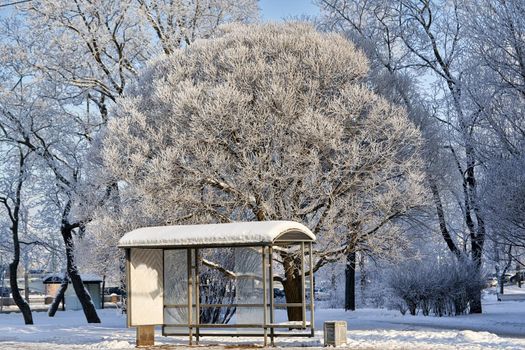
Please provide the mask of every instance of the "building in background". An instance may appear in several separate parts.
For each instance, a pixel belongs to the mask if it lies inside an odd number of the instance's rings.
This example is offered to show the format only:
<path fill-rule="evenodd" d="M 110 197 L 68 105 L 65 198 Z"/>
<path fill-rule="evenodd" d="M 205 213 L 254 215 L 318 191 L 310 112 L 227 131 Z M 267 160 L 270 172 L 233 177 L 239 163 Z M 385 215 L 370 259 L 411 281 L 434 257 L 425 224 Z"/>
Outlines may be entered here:
<path fill-rule="evenodd" d="M 96 309 L 102 309 L 102 286 L 103 278 L 97 275 L 87 274 L 82 274 L 81 278 L 85 287 L 89 293 L 91 297 Z M 65 275 L 61 274 L 51 274 L 43 277 L 44 290 L 46 295 L 54 297 L 58 291 Z M 71 282 L 69 282 L 65 295 L 65 305 L 68 310 L 81 310 L 82 306 L 77 297 Z"/>

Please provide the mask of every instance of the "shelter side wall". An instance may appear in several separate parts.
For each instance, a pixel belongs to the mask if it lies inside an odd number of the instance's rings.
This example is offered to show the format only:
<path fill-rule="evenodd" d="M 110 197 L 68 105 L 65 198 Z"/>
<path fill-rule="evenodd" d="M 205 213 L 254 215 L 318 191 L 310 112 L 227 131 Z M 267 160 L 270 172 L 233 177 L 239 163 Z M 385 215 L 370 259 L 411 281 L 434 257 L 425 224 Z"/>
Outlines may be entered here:
<path fill-rule="evenodd" d="M 163 296 L 164 292 L 163 281 L 163 250 L 159 249 L 150 249 L 132 248 L 130 251 L 130 265 L 129 278 L 130 326 L 155 325 L 163 325 Z"/>

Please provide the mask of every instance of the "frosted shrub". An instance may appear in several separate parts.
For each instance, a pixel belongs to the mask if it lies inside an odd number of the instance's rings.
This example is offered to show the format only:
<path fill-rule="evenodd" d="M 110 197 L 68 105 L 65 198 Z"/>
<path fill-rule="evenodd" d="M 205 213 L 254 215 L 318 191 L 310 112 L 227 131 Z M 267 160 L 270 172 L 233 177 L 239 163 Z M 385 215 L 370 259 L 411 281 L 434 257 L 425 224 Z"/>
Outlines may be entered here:
<path fill-rule="evenodd" d="M 443 271 L 449 276 L 451 288 L 451 297 L 453 305 L 449 307 L 449 314 L 453 313 L 457 315 L 463 314 L 469 311 L 469 301 L 473 295 L 479 294 L 484 287 L 485 276 L 476 268 L 475 264 L 469 260 L 467 260 L 460 263 L 456 263 L 451 266 L 449 271 Z"/>
<path fill-rule="evenodd" d="M 390 287 L 393 293 L 393 295 L 403 300 L 407 308 L 411 315 L 415 315 L 419 301 L 421 300 L 419 288 L 421 283 L 420 281 L 421 271 L 419 271 L 419 266 L 415 264 L 404 264 L 397 268 L 393 269 L 392 273 L 388 279 Z"/>
<path fill-rule="evenodd" d="M 364 294 L 364 303 L 363 307 L 381 308 L 386 307 L 396 309 L 400 309 L 397 304 L 396 299 L 389 290 L 387 281 L 383 272 L 375 270 L 369 274 L 377 278 L 372 277 L 372 279 L 365 289 Z M 406 305 L 402 302 L 406 313 Z"/>
<path fill-rule="evenodd" d="M 474 264 L 467 260 L 438 263 L 431 261 L 411 261 L 394 268 L 387 279 L 388 285 L 393 297 L 389 306 L 398 309 L 403 315 L 408 310 L 412 316 L 419 312 L 426 316 L 431 313 L 437 316 L 463 314 L 469 311 L 469 299 L 483 288 L 483 277 Z"/>
<path fill-rule="evenodd" d="M 389 292 L 384 294 L 389 296 L 389 297 L 385 305 L 388 309 L 394 309 L 399 310 L 402 315 L 405 315 L 408 310 L 408 307 L 405 301 L 401 298 L 392 294 L 389 295 Z"/>

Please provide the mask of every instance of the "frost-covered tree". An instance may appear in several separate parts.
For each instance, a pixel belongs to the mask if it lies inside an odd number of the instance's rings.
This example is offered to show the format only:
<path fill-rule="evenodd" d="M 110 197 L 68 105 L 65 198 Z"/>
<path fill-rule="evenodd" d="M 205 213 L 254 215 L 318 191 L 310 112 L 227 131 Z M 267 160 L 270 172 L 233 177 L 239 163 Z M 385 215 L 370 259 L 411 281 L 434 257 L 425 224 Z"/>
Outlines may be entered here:
<path fill-rule="evenodd" d="M 479 59 L 480 65 L 477 74 L 471 81 L 476 84 L 471 93 L 478 103 L 479 108 L 483 110 L 484 131 L 487 135 L 481 151 L 488 169 L 482 183 L 485 207 L 490 220 L 488 224 L 490 228 L 489 238 L 498 246 L 505 247 L 503 251 L 509 251 L 510 246 L 521 247 L 525 246 L 524 196 L 525 174 L 525 116 L 523 112 L 525 108 L 525 5 L 521 2 L 510 2 L 499 0 L 482 0 L 479 6 L 471 5 L 469 9 L 473 13 L 468 24 L 473 34 L 472 48 Z"/>
<path fill-rule="evenodd" d="M 8 227 L 2 227 L 2 231 L 6 228 L 11 238 L 11 252 L 12 259 L 9 265 L 9 283 L 12 293 L 13 300 L 22 313 L 25 324 L 33 324 L 33 320 L 31 310 L 28 302 L 20 294 L 17 278 L 21 257 L 21 237 L 24 230 L 25 219 L 23 214 L 25 207 L 25 194 L 24 187 L 27 187 L 28 177 L 29 162 L 31 152 L 20 145 L 10 143 L 0 142 L 0 146 L 3 151 L 0 159 L 2 162 L 0 180 L 0 214 L 6 218 L 6 226 Z M 0 140 L 4 141 L 6 129 L 2 123 L 0 117 Z M 4 114 L 3 106 L 0 103 L 0 115 Z"/>
<path fill-rule="evenodd" d="M 492 231 L 491 239 L 500 245 L 525 248 L 525 156 L 522 155 L 499 161 L 496 166 L 488 172 L 484 180 L 483 187 L 483 191 L 485 206 L 488 210 L 488 214 Z"/>
<path fill-rule="evenodd" d="M 389 72 L 394 71 L 408 79 L 418 90 L 426 110 L 421 117 L 439 122 L 437 138 L 429 139 L 423 127 L 423 134 L 432 147 L 426 161 L 428 185 L 431 191 L 439 230 L 449 250 L 461 261 L 466 254 L 481 268 L 487 234 L 486 214 L 479 186 L 485 170 L 491 166 L 485 153 L 489 149 L 494 152 L 494 136 L 499 134 L 504 142 L 496 147 L 505 146 L 505 138 L 512 125 L 521 125 L 519 108 L 514 108 L 509 118 L 490 112 L 498 105 L 515 105 L 515 98 L 505 99 L 506 103 L 492 104 L 493 98 L 501 88 L 520 80 L 519 62 L 523 62 L 520 51 L 523 27 L 522 3 L 494 0 L 474 1 L 405 0 L 394 2 L 375 0 L 318 0 L 326 22 L 341 30 L 358 34 L 368 38 L 369 51 Z M 471 313 L 481 312 L 481 294 L 472 295 Z M 395 91 L 400 92 L 397 82 L 385 81 Z M 490 75 L 497 78 L 491 88 L 487 83 Z M 505 74 L 495 73 L 503 67 Z M 411 100 L 401 95 L 404 103 Z"/>
<path fill-rule="evenodd" d="M 30 124 L 29 114 L 35 109 L 41 107 L 33 103 L 31 96 L 32 89 L 25 86 L 23 80 L 27 72 L 20 66 L 2 62 L 0 57 L 0 62 L 5 63 L 0 66 L 0 210 L 1 236 L 8 238 L 1 242 L 7 252 L 1 255 L 11 260 L 9 266 L 9 282 L 13 299 L 20 311 L 26 324 L 34 324 L 29 304 L 22 296 L 19 291 L 17 278 L 24 250 L 27 246 L 27 240 L 30 223 L 29 210 L 35 211 L 37 199 L 34 171 L 35 163 L 35 153 L 21 142 L 23 135 L 20 131 Z"/>
<path fill-rule="evenodd" d="M 164 53 L 168 55 L 182 46 L 189 45 L 198 38 L 207 38 L 214 34 L 220 24 L 231 22 L 250 22 L 256 19 L 258 11 L 257 2 L 253 0 L 204 0 L 188 2 L 180 0 L 175 1 L 161 0 L 135 0 L 140 8 L 139 13 L 146 19 L 151 31 L 155 33 L 157 40 L 157 46 L 161 48 Z"/>
<path fill-rule="evenodd" d="M 92 124 L 90 120 L 83 120 L 75 107 L 75 102 L 67 88 L 43 74 L 33 65 L 38 56 L 32 56 L 32 49 L 38 46 L 36 38 L 23 36 L 24 28 L 18 17 L 4 20 L 2 30 L 6 44 L 0 57 L 4 63 L 2 73 L 12 81 L 11 87 L 16 86 L 22 99 L 18 105 L 18 114 L 7 120 L 5 126 L 11 131 L 4 135 L 8 141 L 31 152 L 35 158 L 32 164 L 33 172 L 38 175 L 38 186 L 33 182 L 34 191 L 33 197 L 39 200 L 37 209 L 30 225 L 43 227 L 42 233 L 53 234 L 59 232 L 64 244 L 67 270 L 89 322 L 100 322 L 90 296 L 83 285 L 74 260 L 73 245 L 73 236 L 83 227 L 83 220 L 88 214 L 86 209 L 83 216 L 75 215 L 72 211 L 79 205 L 77 201 L 85 185 L 85 156 L 89 146 L 90 133 L 97 129 L 97 123 Z M 90 203 L 83 203 L 85 209 Z"/>
<path fill-rule="evenodd" d="M 52 101 L 42 98 L 39 81 L 32 81 L 30 88 L 25 87 L 31 98 L 25 98 L 17 104 L 11 106 L 0 101 L 1 113 L 4 117 L 1 124 L 3 134 L 2 139 L 11 149 L 16 146 L 19 151 L 20 164 L 16 168 L 20 168 L 18 179 L 25 179 L 23 175 L 30 171 L 34 174 L 30 181 L 26 180 L 32 191 L 24 196 L 34 201 L 32 218 L 25 217 L 26 228 L 43 226 L 43 233 L 51 234 L 58 228 L 64 242 L 66 253 L 67 271 L 76 286 L 80 301 L 84 297 L 87 302 L 86 315 L 93 322 L 98 320 L 94 307 L 90 302 L 90 297 L 82 283 L 74 261 L 72 241 L 75 230 L 81 229 L 82 221 L 78 220 L 73 223 L 70 216 L 73 209 L 72 202 L 81 191 L 79 187 L 72 186 L 73 182 L 78 186 L 78 180 L 82 175 L 79 170 L 83 168 L 79 161 L 85 151 L 85 144 L 69 134 L 71 122 L 66 119 L 69 115 Z M 19 208 L 23 204 L 28 207 L 29 199 L 24 203 L 20 203 L 21 197 L 19 193 L 15 192 Z M 32 155 L 30 166 L 26 164 L 27 156 L 22 158 L 23 154 Z M 16 242 L 14 252 L 16 258 L 18 247 Z M 40 237 L 44 240 L 53 241 L 48 238 Z M 10 149 L 4 147 L 3 152 Z M 19 182 L 20 187 L 25 183 Z M 5 152 L 6 157 L 10 154 Z M 90 207 L 86 202 L 85 206 Z"/>
<path fill-rule="evenodd" d="M 409 118 L 420 130 L 424 139 L 422 152 L 426 182 L 429 188 L 429 194 L 436 206 L 439 221 L 444 221 L 443 206 L 438 183 L 442 177 L 444 151 L 440 146 L 440 130 L 436 120 L 432 118 L 429 104 L 425 102 L 424 93 L 417 85 L 417 75 L 407 70 L 407 65 L 405 61 L 409 51 L 403 43 L 400 31 L 391 27 L 397 25 L 396 10 L 383 1 L 351 1 L 317 0 L 316 3 L 320 6 L 321 15 L 317 20 L 317 25 L 324 30 L 340 32 L 364 51 L 370 62 L 370 72 L 367 78 L 369 84 L 373 90 L 393 103 L 404 107 L 407 111 Z M 423 210 L 414 212 L 411 219 L 413 235 L 423 232 L 437 231 L 438 226 L 435 219 L 433 208 L 429 206 Z M 356 254 L 349 254 L 347 258 L 346 278 L 345 309 L 355 310 L 355 294 Z M 446 241 L 453 241 L 448 230 L 443 230 L 442 234 Z M 412 247 L 423 248 L 413 236 L 411 237 Z"/>
<path fill-rule="evenodd" d="M 503 281 L 505 272 L 515 263 L 518 268 L 523 266 L 520 258 L 525 241 L 524 203 L 525 167 L 525 119 L 523 111 L 525 107 L 525 5 L 521 2 L 511 2 L 499 0 L 484 0 L 477 3 L 469 3 L 468 29 L 472 34 L 471 45 L 477 68 L 468 81 L 473 85 L 469 92 L 481 112 L 483 135 L 483 143 L 478 147 L 486 172 L 481 182 L 481 187 L 487 219 L 489 249 L 486 256 L 494 265 L 499 281 L 500 293 L 503 293 Z"/>
<path fill-rule="evenodd" d="M 44 227 L 47 223 L 42 218 L 41 212 L 46 212 L 41 191 L 43 180 L 49 180 L 45 171 L 41 172 L 40 158 L 35 150 L 28 146 L 25 141 L 31 129 L 45 129 L 46 125 L 40 120 L 35 120 L 33 115 L 46 111 L 46 105 L 37 102 L 33 96 L 35 85 L 29 78 L 25 79 L 27 71 L 20 69 L 18 76 L 14 75 L 0 82 L 0 233 L 0 244 L 3 258 L 11 259 L 9 270 L 10 283 L 14 300 L 24 318 L 26 323 L 32 323 L 29 306 L 19 293 L 17 282 L 17 274 L 22 265 L 26 273 L 29 268 L 39 263 L 44 251 L 53 251 L 55 248 L 46 235 L 50 233 L 49 229 Z M 0 76 L 10 69 L 6 65 L 0 68 Z"/>
<path fill-rule="evenodd" d="M 88 1 L 82 0 L 38 0 L 20 5 L 20 10 L 29 29 L 34 36 L 40 36 L 41 42 L 33 48 L 35 55 L 32 60 L 36 66 L 54 80 L 63 82 L 71 93 L 82 94 L 98 108 L 103 121 L 107 120 L 108 107 L 123 91 L 129 80 L 136 76 L 147 60 L 162 53 L 169 54 L 177 48 L 191 44 L 195 39 L 212 35 L 219 24 L 236 21 L 250 21 L 256 19 L 258 8 L 255 0 L 202 0 L 198 1 L 136 0 L 125 0 L 121 1 L 103 0 Z"/>
<path fill-rule="evenodd" d="M 409 121 L 404 110 L 391 104 L 368 89 L 364 83 L 368 68 L 366 57 L 351 43 L 339 35 L 318 33 L 310 25 L 298 23 L 247 26 L 233 25 L 222 27 L 219 35 L 209 40 L 197 40 L 192 45 L 153 62 L 120 100 L 103 142 L 104 163 L 113 181 L 122 181 L 122 214 L 113 218 L 112 230 L 118 234 L 138 226 L 148 225 L 289 219 L 305 223 L 319 238 L 315 253 L 316 269 L 358 248 L 387 255 L 404 243 L 397 220 L 422 203 L 419 133 Z M 288 303 L 301 301 L 300 268 L 293 251 L 282 250 L 275 257 L 282 265 L 284 274 L 278 279 L 283 283 Z M 289 319 L 297 320 L 302 316 L 290 308 Z"/>
<path fill-rule="evenodd" d="M 193 2 L 177 1 L 109 1 L 105 0 L 89 1 L 36 1 L 18 2 L 2 20 L 0 31 L 0 61 L 11 68 L 9 72 L 28 71 L 31 80 L 39 82 L 40 91 L 34 91 L 33 102 L 53 107 L 37 113 L 29 113 L 28 118 L 43 128 L 32 128 L 28 123 L 21 130 L 23 137 L 15 139 L 34 152 L 39 159 L 40 173 L 48 175 L 39 194 L 45 201 L 46 210 L 39 213 L 47 219 L 47 232 L 59 231 L 64 243 L 68 273 L 89 322 L 99 322 L 98 317 L 87 292 L 83 287 L 75 262 L 74 237 L 82 236 L 84 225 L 92 219 L 92 208 L 110 201 L 114 208 L 118 203 L 118 185 L 112 182 L 100 187 L 91 174 L 99 164 L 97 159 L 88 157 L 93 141 L 98 133 L 105 128 L 108 116 L 107 111 L 124 89 L 128 81 L 138 74 L 145 61 L 163 52 L 167 54 L 176 47 L 186 46 L 199 37 L 211 35 L 221 23 L 232 21 L 249 21 L 256 18 L 258 9 L 254 0 L 237 1 L 215 0 Z"/>

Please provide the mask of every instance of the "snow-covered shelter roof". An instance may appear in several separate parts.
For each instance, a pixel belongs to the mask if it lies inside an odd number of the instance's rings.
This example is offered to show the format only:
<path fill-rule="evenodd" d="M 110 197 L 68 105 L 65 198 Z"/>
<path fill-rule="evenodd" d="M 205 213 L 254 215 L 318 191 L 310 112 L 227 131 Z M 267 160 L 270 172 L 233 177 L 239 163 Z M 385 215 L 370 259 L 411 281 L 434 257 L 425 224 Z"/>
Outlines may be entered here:
<path fill-rule="evenodd" d="M 223 246 L 259 244 L 267 245 L 279 242 L 308 242 L 315 241 L 315 236 L 305 225 L 292 221 L 260 221 L 258 222 L 241 222 L 221 224 L 187 225 L 147 227 L 134 230 L 125 234 L 120 240 L 118 246 L 122 248 L 137 247 L 160 247 L 158 248 L 185 246 Z"/>

